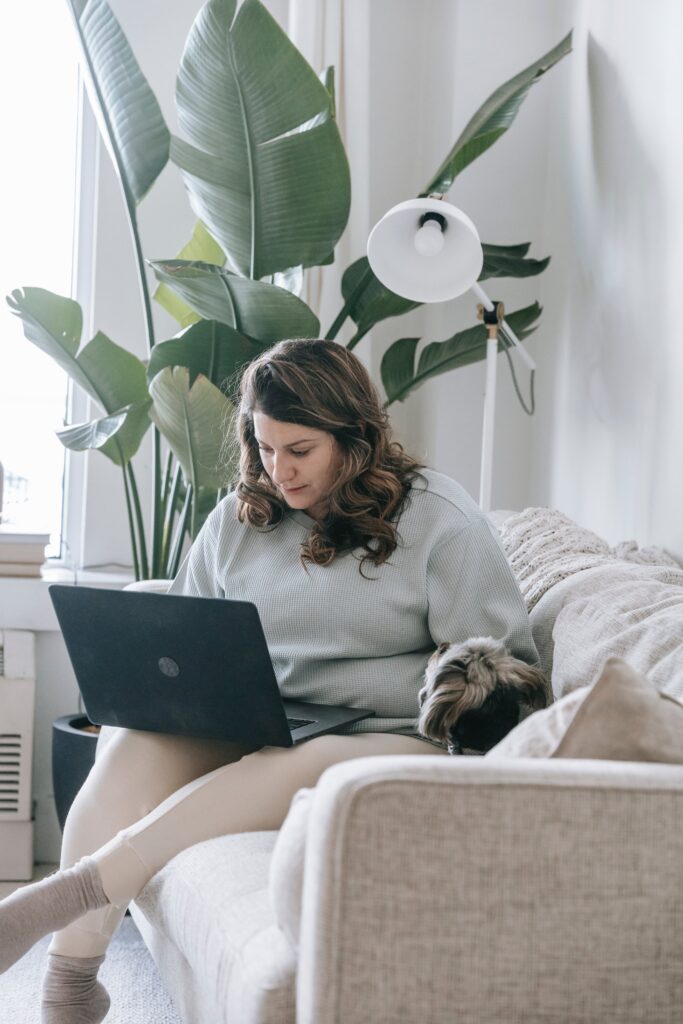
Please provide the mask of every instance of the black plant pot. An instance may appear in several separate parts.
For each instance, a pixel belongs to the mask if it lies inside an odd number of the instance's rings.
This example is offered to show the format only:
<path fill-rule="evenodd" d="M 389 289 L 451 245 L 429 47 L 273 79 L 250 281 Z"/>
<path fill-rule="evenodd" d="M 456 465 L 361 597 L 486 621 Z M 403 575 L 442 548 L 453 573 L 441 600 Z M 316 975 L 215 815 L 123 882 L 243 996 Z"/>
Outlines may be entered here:
<path fill-rule="evenodd" d="M 85 780 L 95 760 L 96 745 L 99 733 L 99 726 L 93 726 L 84 714 L 71 714 L 56 719 L 53 723 L 52 766 L 53 786 L 57 815 L 62 833 L 67 815 L 76 794 Z"/>

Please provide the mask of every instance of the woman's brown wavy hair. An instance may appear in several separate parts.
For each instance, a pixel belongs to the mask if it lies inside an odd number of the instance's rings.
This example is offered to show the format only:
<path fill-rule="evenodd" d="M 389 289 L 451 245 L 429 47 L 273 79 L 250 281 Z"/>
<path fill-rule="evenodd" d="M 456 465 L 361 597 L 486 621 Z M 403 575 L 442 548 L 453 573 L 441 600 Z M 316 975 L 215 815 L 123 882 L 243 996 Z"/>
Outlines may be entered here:
<path fill-rule="evenodd" d="M 361 575 L 366 561 L 378 566 L 386 561 L 398 545 L 396 521 L 421 464 L 407 454 L 399 443 L 391 440 L 388 415 L 381 405 L 380 398 L 363 364 L 344 345 L 325 340 L 301 339 L 280 342 L 249 364 L 241 377 L 237 432 L 240 448 L 240 478 L 236 488 L 238 520 L 260 528 L 277 525 L 288 513 L 288 506 L 263 468 L 254 431 L 253 416 L 258 411 L 276 420 L 326 431 L 337 440 L 342 460 L 325 519 L 315 522 L 301 552 L 301 561 L 327 566 L 341 552 L 362 548 Z"/>

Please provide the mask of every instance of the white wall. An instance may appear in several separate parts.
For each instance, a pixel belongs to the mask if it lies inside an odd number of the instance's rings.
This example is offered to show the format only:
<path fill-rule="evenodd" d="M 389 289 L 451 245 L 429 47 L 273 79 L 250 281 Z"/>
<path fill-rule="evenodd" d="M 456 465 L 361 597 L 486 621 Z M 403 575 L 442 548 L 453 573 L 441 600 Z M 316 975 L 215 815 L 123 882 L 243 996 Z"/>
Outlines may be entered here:
<path fill-rule="evenodd" d="M 683 267 L 683 201 L 680 184 L 683 167 L 683 126 L 681 122 L 683 10 L 678 0 L 663 0 L 653 5 L 640 0 L 583 0 L 575 5 L 576 44 L 569 89 L 560 105 L 551 140 L 552 159 L 548 179 L 546 206 L 549 245 L 563 239 L 564 264 L 548 295 L 549 318 L 555 335 L 555 357 L 546 369 L 546 390 L 554 399 L 544 407 L 536 425 L 533 500 L 555 505 L 614 542 L 631 538 L 664 546 L 683 558 L 683 476 L 680 458 L 683 412 L 679 395 L 683 376 L 683 351 L 678 332 L 678 298 Z"/>
<path fill-rule="evenodd" d="M 371 105 L 373 128 L 370 157 L 373 221 L 397 201 L 418 195 L 477 109 L 497 87 L 553 47 L 571 28 L 572 3 L 540 0 L 477 0 L 431 0 L 418 5 L 406 0 L 373 0 Z M 552 268 L 564 243 L 558 236 L 545 240 L 544 201 L 548 158 L 547 131 L 570 77 L 567 58 L 532 88 L 510 130 L 457 178 L 448 198 L 473 218 L 483 241 L 496 244 L 531 242 L 530 257 L 553 256 Z M 477 498 L 479 494 L 480 448 L 485 369 L 483 362 L 433 379 L 391 410 L 400 436 L 432 465 L 458 479 Z M 535 421 L 526 416 L 515 396 L 505 358 L 499 359 L 492 507 L 522 508 L 529 501 Z M 424 342 L 441 341 L 476 322 L 476 298 L 466 295 L 452 302 L 423 308 L 404 318 L 384 324 L 372 334 L 378 357 L 396 338 L 420 335 Z M 504 300 L 508 311 L 542 300 L 547 272 L 538 280 L 487 282 L 485 286 L 491 298 Z M 552 342 L 545 315 L 527 347 L 537 360 Z M 528 401 L 528 374 L 522 366 L 517 376 Z M 542 404 L 545 381 L 539 371 L 536 382 L 538 404 Z"/>

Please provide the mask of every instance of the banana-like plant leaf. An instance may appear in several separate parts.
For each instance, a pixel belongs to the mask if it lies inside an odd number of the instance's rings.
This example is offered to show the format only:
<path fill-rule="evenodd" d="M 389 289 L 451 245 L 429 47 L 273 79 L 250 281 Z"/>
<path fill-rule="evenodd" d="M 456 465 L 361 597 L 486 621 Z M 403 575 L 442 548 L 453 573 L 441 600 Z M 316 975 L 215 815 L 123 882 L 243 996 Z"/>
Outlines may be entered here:
<path fill-rule="evenodd" d="M 263 343 L 273 343 L 284 338 L 318 337 L 320 325 L 317 318 L 306 304 L 288 291 L 269 284 L 241 277 L 225 269 L 201 262 L 170 260 L 166 261 L 151 261 L 150 265 L 159 281 L 165 283 L 202 317 L 218 320 L 229 325 L 240 333 Z"/>
<path fill-rule="evenodd" d="M 127 405 L 135 403 L 144 403 L 148 397 L 145 367 L 141 360 L 127 350 L 111 341 L 103 332 L 97 332 L 93 339 L 82 348 L 77 358 L 78 363 L 92 385 L 90 393 L 99 403 L 105 411 L 111 414 Z"/>
<path fill-rule="evenodd" d="M 57 436 L 63 445 L 73 451 L 81 451 L 99 449 L 119 430 L 126 418 L 126 409 L 116 414 L 88 422 L 72 425 L 56 432 Z"/>
<path fill-rule="evenodd" d="M 103 135 L 122 183 L 129 209 L 141 201 L 169 160 L 170 135 L 157 101 L 139 66 L 119 23 L 105 0 L 68 0 L 68 5 L 73 16 L 81 46 L 90 91 Z"/>
<path fill-rule="evenodd" d="M 118 432 L 101 447 L 99 450 L 119 466 L 130 461 L 137 451 L 143 437 L 151 425 L 150 412 L 152 401 L 148 393 L 145 400 L 132 404 L 126 408 L 126 418 Z"/>
<path fill-rule="evenodd" d="M 190 239 L 177 255 L 176 259 L 187 261 L 199 261 L 223 267 L 226 258 L 224 252 L 210 234 L 201 221 L 197 221 Z M 200 316 L 166 285 L 162 283 L 157 287 L 153 297 L 179 324 L 181 328 L 185 328 L 199 320 Z"/>
<path fill-rule="evenodd" d="M 425 197 L 431 193 L 447 193 L 459 173 L 492 145 L 503 134 L 509 129 L 532 85 L 571 50 L 572 32 L 545 55 L 502 85 L 487 99 L 470 120 L 436 173 L 420 194 Z"/>
<path fill-rule="evenodd" d="M 231 266 L 242 275 L 256 280 L 297 265 L 315 265 L 330 254 L 346 225 L 350 202 L 350 177 L 347 159 L 333 115 L 330 93 L 259 0 L 245 0 L 236 14 L 236 0 L 209 0 L 199 12 L 188 38 L 178 74 L 176 95 L 179 124 L 188 141 L 173 137 L 170 156 L 180 168 L 189 191 L 191 206 L 228 255 Z"/>
<path fill-rule="evenodd" d="M 97 447 L 119 465 L 127 463 L 136 450 L 149 424 L 147 413 L 149 401 L 144 363 L 100 332 L 78 352 L 83 322 L 80 305 L 73 300 L 36 287 L 14 290 L 7 300 L 11 309 L 21 320 L 26 338 L 56 361 L 61 368 L 97 402 L 109 417 L 118 416 L 124 408 L 128 410 L 121 424 Z M 59 434 L 61 439 L 83 435 L 68 435 L 69 428 Z M 93 436 L 101 436 L 101 431 L 112 427 L 111 423 L 94 432 Z"/>
<path fill-rule="evenodd" d="M 236 373 L 264 350 L 263 346 L 241 335 L 226 324 L 213 320 L 202 320 L 187 329 L 178 336 L 156 345 L 151 355 L 147 370 L 148 380 L 152 379 L 166 366 L 184 366 L 190 371 L 189 384 L 191 388 L 198 374 L 202 374 L 221 390 L 227 381 L 234 379 Z"/>
<path fill-rule="evenodd" d="M 101 451 L 118 466 L 127 464 L 138 450 L 140 443 L 150 424 L 148 412 L 152 399 L 148 397 L 145 401 L 127 406 L 117 413 L 89 422 L 70 426 L 56 433 L 63 445 L 71 450 L 78 451 L 97 449 Z"/>
<path fill-rule="evenodd" d="M 483 244 L 484 262 L 482 270 L 479 276 L 480 281 L 492 278 L 513 277 L 518 278 L 535 276 L 543 272 L 550 262 L 550 256 L 540 260 L 523 258 L 530 247 L 526 243 L 521 245 L 508 247 Z"/>
<path fill-rule="evenodd" d="M 414 386 L 415 370 L 415 354 L 420 338 L 408 338 L 397 339 L 385 352 L 381 362 L 380 372 L 388 404 L 397 399 L 403 400 Z"/>
<path fill-rule="evenodd" d="M 304 284 L 303 266 L 298 266 L 272 275 L 271 282 L 274 285 L 290 292 L 297 297 L 300 297 Z"/>
<path fill-rule="evenodd" d="M 87 391 L 90 385 L 76 360 L 82 332 L 83 320 L 81 306 L 70 297 L 60 296 L 41 288 L 27 288 L 13 290 L 6 300 L 12 312 L 21 319 L 25 337 L 54 360 L 78 383 Z"/>
<path fill-rule="evenodd" d="M 376 323 L 393 316 L 397 316 L 419 307 L 420 303 L 409 300 L 397 295 L 382 285 L 371 270 L 367 257 L 363 256 L 347 267 L 342 279 L 342 292 L 345 302 L 351 302 L 350 315 L 361 333 L 367 333 Z M 354 292 L 360 288 L 357 300 L 353 301 Z"/>
<path fill-rule="evenodd" d="M 415 367 L 415 355 L 418 339 L 408 338 L 397 341 L 385 352 L 381 365 L 381 377 L 387 397 L 387 405 L 397 400 L 402 401 L 414 390 L 430 378 L 486 358 L 487 329 L 481 324 L 457 333 L 446 341 L 429 343 L 422 351 Z M 533 332 L 542 310 L 537 302 L 529 306 L 507 315 L 506 320 L 521 342 Z M 510 347 L 501 335 L 498 345 L 499 353 Z"/>
<path fill-rule="evenodd" d="M 186 484 L 191 484 L 195 493 L 201 487 L 217 489 L 227 485 L 231 478 L 232 468 L 225 463 L 224 438 L 231 427 L 234 407 L 218 388 L 203 376 L 198 376 L 191 388 L 189 384 L 190 371 L 183 367 L 166 367 L 154 377 L 150 385 L 153 404 L 150 415 L 180 463 Z"/>

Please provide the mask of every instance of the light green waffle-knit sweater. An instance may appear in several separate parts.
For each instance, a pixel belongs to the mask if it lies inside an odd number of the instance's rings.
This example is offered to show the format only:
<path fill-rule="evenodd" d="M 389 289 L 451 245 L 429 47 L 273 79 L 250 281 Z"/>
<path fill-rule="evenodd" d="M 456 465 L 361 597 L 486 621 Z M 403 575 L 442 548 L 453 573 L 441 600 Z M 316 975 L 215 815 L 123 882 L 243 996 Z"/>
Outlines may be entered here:
<path fill-rule="evenodd" d="M 423 470 L 413 486 L 398 522 L 399 545 L 388 561 L 377 568 L 366 561 L 361 577 L 359 550 L 337 557 L 329 566 L 302 565 L 298 555 L 314 521 L 305 512 L 291 511 L 277 527 L 260 530 L 237 521 L 235 496 L 229 494 L 208 517 L 169 592 L 252 601 L 259 611 L 280 690 L 288 699 L 373 708 L 377 716 L 346 727 L 347 732 L 372 731 L 414 733 L 418 710 L 417 697 L 427 660 L 437 643 L 490 635 L 503 641 L 514 655 L 533 664 L 538 660 L 524 603 L 494 528 L 460 485 L 436 471 Z"/>

